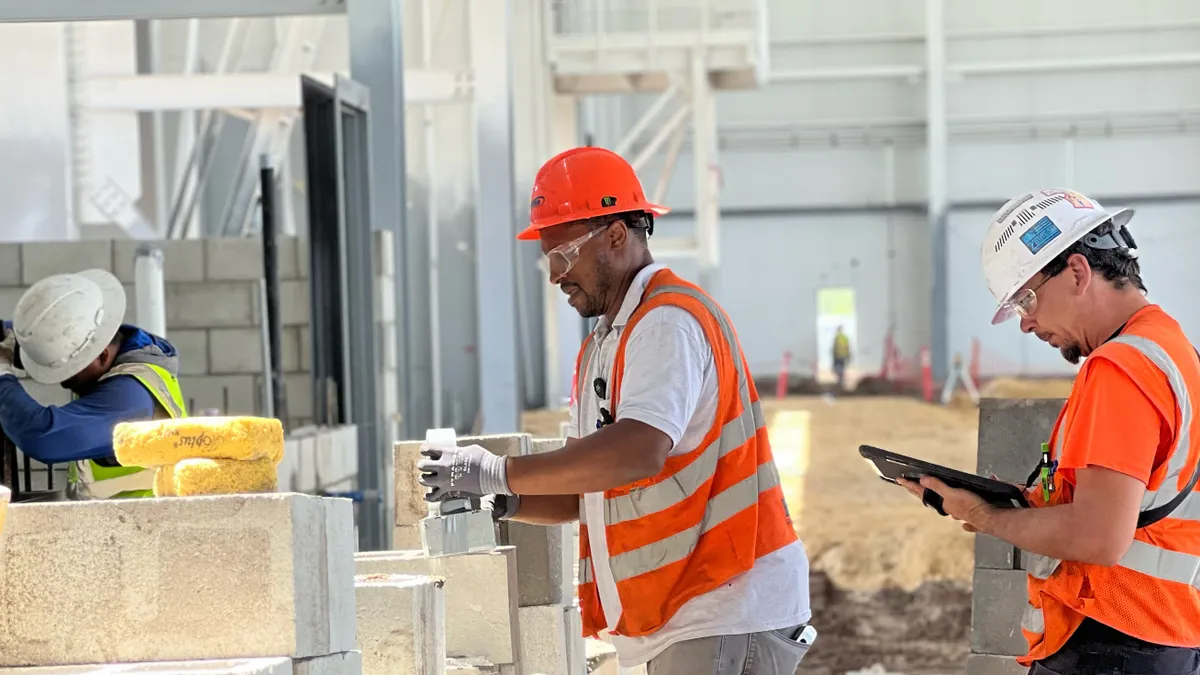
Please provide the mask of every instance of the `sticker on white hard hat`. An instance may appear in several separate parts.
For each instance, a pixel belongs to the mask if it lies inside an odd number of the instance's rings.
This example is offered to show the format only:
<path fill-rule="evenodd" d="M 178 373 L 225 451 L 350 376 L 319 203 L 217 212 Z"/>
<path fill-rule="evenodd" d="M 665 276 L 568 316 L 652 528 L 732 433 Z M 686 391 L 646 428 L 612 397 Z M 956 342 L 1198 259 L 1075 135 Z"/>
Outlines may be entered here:
<path fill-rule="evenodd" d="M 1020 235 L 1020 240 L 1032 254 L 1036 254 L 1052 241 L 1062 234 L 1060 229 L 1048 216 L 1044 216 Z"/>

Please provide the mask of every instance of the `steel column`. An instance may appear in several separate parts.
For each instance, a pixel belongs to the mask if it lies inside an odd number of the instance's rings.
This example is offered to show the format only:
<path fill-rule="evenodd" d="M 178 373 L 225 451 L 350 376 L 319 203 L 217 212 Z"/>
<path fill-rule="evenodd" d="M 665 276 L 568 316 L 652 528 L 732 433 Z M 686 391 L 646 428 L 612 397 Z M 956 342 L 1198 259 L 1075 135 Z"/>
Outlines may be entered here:
<path fill-rule="evenodd" d="M 714 293 L 719 261 L 719 225 L 717 135 L 715 102 L 706 62 L 702 53 L 695 51 L 692 56 L 691 77 L 691 95 L 693 173 L 695 201 L 695 228 L 699 251 L 699 284 L 710 293 Z"/>
<path fill-rule="evenodd" d="M 512 432 L 519 429 L 519 404 L 516 332 L 515 220 L 511 84 L 510 21 L 510 0 L 480 0 L 469 4 L 469 29 L 472 65 L 475 78 L 473 105 L 475 133 L 476 221 L 476 300 L 478 343 L 480 433 Z"/>
<path fill-rule="evenodd" d="M 406 211 L 406 191 L 403 58 L 402 43 L 402 0 L 348 0 L 347 10 L 352 77 L 370 90 L 371 110 L 369 130 L 371 202 L 370 221 L 375 229 L 390 229 L 394 234 L 396 318 L 397 369 L 401 410 L 400 434 L 403 439 L 423 438 L 424 430 L 432 426 L 429 377 L 430 347 L 427 331 L 415 329 L 428 323 L 428 280 L 426 250 L 420 243 L 419 230 L 409 226 Z M 370 297 L 348 298 L 353 302 L 373 302 Z M 390 546 L 390 528 L 386 542 Z"/>
<path fill-rule="evenodd" d="M 949 364 L 949 328 L 947 226 L 949 200 L 947 183 L 948 137 L 945 90 L 946 76 L 944 0 L 926 0 L 926 104 L 928 196 L 927 209 L 932 251 L 932 275 L 930 352 L 934 378 L 939 380 L 945 377 Z"/>

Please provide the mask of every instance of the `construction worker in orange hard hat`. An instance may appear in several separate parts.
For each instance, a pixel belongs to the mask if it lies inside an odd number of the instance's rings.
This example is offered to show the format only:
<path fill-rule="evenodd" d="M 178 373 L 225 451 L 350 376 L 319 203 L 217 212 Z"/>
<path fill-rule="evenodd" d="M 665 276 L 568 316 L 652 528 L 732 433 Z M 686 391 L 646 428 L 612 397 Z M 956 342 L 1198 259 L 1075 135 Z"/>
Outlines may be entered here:
<path fill-rule="evenodd" d="M 537 174 L 532 193 L 530 224 L 517 239 L 540 240 L 552 283 L 560 287 L 580 316 L 598 318 L 594 331 L 584 340 L 578 356 L 567 443 L 561 450 L 530 456 L 500 458 L 477 446 L 428 448 L 437 459 L 421 463 L 422 483 L 434 488 L 430 500 L 458 491 L 483 496 L 497 519 L 548 525 L 580 520 L 579 599 L 585 637 L 608 630 L 623 668 L 649 663 L 650 672 L 662 675 L 792 675 L 817 635 L 810 623 L 807 555 L 788 514 L 755 386 L 728 315 L 706 292 L 653 260 L 647 244 L 656 217 L 669 210 L 648 201 L 633 168 L 615 152 L 585 146 L 550 158 Z"/>

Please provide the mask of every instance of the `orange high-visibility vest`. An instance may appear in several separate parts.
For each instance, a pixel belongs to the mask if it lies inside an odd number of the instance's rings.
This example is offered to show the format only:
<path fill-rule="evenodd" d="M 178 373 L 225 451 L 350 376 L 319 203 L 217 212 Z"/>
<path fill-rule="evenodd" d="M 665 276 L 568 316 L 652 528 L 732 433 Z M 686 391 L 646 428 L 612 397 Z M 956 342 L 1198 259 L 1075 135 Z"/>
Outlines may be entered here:
<path fill-rule="evenodd" d="M 1200 590 L 1195 585 L 1200 579 L 1200 494 L 1193 490 L 1168 517 L 1136 530 L 1130 548 L 1115 566 L 1110 567 L 1033 555 L 1027 559 L 1029 604 L 1022 619 L 1022 631 L 1029 644 L 1029 653 L 1017 660 L 1026 667 L 1059 651 L 1087 617 L 1141 640 L 1166 646 L 1200 647 Z M 1172 432 L 1170 453 L 1153 468 L 1141 506 L 1142 513 L 1164 505 L 1186 488 L 1200 456 L 1200 428 L 1196 424 L 1200 391 L 1200 361 L 1177 322 L 1155 305 L 1137 312 L 1120 334 L 1091 353 L 1075 381 L 1076 392 L 1085 384 L 1087 365 L 1099 359 L 1108 360 L 1125 372 L 1165 415 Z M 1037 507 L 1072 502 L 1074 487 L 1058 472 L 1048 505 L 1040 494 L 1030 501 Z M 1060 413 L 1050 439 L 1053 457 L 1060 456 L 1068 421 L 1075 410 L 1072 395 Z"/>
<path fill-rule="evenodd" d="M 718 407 L 713 426 L 697 449 L 682 455 L 669 457 L 659 475 L 605 492 L 605 522 L 590 525 L 605 528 L 612 570 L 622 607 L 622 616 L 615 627 L 608 627 L 595 585 L 583 499 L 580 503 L 580 576 L 578 589 L 584 636 L 593 636 L 607 626 L 612 634 L 633 637 L 649 635 L 664 625 L 685 602 L 716 588 L 752 568 L 757 559 L 797 540 L 773 460 L 759 398 L 731 323 L 721 308 L 702 290 L 665 269 L 654 274 L 619 340 L 611 379 L 612 413 L 616 418 L 627 342 L 637 322 L 654 308 L 669 305 L 685 309 L 699 321 L 714 355 L 718 385 Z M 583 342 L 575 372 L 585 374 L 595 351 L 590 336 Z"/>

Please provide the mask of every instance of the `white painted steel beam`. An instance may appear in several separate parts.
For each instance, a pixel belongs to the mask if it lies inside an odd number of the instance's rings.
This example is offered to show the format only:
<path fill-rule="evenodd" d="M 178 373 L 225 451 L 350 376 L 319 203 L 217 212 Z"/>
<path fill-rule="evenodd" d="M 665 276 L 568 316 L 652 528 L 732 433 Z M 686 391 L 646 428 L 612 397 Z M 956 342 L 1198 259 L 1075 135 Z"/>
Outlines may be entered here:
<path fill-rule="evenodd" d="M 480 433 L 508 433 L 519 429 L 520 402 L 518 376 L 517 313 L 515 267 L 515 222 L 512 105 L 511 13 L 509 0 L 487 0 L 469 3 L 468 22 L 472 65 L 476 84 L 473 94 L 473 114 L 475 129 L 476 232 L 475 239 L 477 341 Z"/>
<path fill-rule="evenodd" d="M 926 0 L 926 67 L 927 211 L 932 251 L 932 292 L 930 352 L 935 380 L 944 378 L 949 364 L 949 329 L 947 223 L 949 206 L 948 189 L 948 134 L 946 90 L 945 0 Z"/>
<path fill-rule="evenodd" d="M 163 19 L 340 14 L 346 11 L 346 0 L 69 0 L 0 0 L 0 22 L 43 22 L 109 20 Z"/>
<path fill-rule="evenodd" d="M 302 106 L 300 80 L 298 74 L 258 73 L 194 75 L 166 74 L 92 77 L 84 83 L 87 104 L 90 109 L 152 111 L 246 108 L 251 109 L 298 109 Z M 405 104 L 442 103 L 465 100 L 471 95 L 467 77 L 448 71 L 408 70 L 405 74 Z M 309 77 L 333 85 L 333 73 L 304 73 Z"/>

